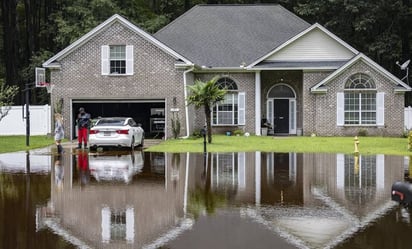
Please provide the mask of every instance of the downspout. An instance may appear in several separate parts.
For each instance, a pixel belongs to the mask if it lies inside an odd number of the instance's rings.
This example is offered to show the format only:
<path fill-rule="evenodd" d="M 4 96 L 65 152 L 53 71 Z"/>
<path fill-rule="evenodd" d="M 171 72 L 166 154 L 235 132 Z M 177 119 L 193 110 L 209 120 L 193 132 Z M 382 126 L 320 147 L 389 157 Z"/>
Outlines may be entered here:
<path fill-rule="evenodd" d="M 189 119 L 188 117 L 189 113 L 187 99 L 187 75 L 188 73 L 193 71 L 194 69 L 194 64 L 192 64 L 190 68 L 188 70 L 184 71 L 183 75 L 184 85 L 184 95 L 185 101 L 184 99 L 185 107 L 186 125 L 186 136 L 180 137 L 183 138 L 187 138 L 190 136 L 189 123 Z"/>

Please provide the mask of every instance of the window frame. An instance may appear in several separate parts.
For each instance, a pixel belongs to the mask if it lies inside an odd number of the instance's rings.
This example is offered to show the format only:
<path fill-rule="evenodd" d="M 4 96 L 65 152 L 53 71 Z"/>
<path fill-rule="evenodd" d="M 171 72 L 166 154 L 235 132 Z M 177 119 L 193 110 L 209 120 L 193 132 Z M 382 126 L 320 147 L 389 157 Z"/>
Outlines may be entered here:
<path fill-rule="evenodd" d="M 344 92 L 338 94 L 337 98 L 338 104 L 337 110 L 338 114 L 337 121 L 338 125 L 351 126 L 373 126 L 380 125 L 383 121 L 383 94 L 377 92 L 375 83 L 372 77 L 364 73 L 354 73 L 345 81 Z M 340 117 L 339 112 L 342 116 Z"/>
<path fill-rule="evenodd" d="M 212 126 L 236 126 L 245 124 L 245 93 L 238 91 L 238 87 L 235 81 L 228 77 L 223 77 L 218 79 L 215 84 L 218 84 L 220 89 L 228 89 L 224 100 L 214 104 L 211 110 Z M 222 123 L 221 118 L 219 114 L 221 114 L 224 116 L 230 117 L 231 123 Z M 228 109 L 223 107 L 225 106 L 231 109 L 229 110 L 219 110 L 219 108 Z M 225 113 L 230 115 L 223 115 Z"/>
<path fill-rule="evenodd" d="M 101 46 L 101 75 L 116 76 L 122 76 L 133 75 L 134 73 L 134 58 L 133 45 L 124 45 L 115 44 L 111 45 L 105 45 Z M 113 48 L 114 47 L 124 47 L 124 58 L 120 58 L 122 59 L 120 60 L 117 58 L 113 59 L 111 55 L 111 48 Z M 114 61 L 120 62 L 124 62 L 124 72 L 120 73 L 112 72 L 112 62 L 116 62 Z M 122 68 L 122 66 L 119 67 Z"/>

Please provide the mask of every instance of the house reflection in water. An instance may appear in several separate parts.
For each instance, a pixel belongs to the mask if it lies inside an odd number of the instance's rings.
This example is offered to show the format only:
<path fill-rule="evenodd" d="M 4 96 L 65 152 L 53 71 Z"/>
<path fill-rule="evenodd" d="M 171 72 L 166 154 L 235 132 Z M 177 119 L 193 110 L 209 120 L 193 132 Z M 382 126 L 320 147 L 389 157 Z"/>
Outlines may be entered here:
<path fill-rule="evenodd" d="M 130 155 L 130 166 L 137 170 L 124 169 L 128 172 L 133 172 L 131 176 L 104 181 L 100 181 L 90 174 L 90 179 L 85 186 L 80 179 L 76 156 L 64 154 L 60 162 L 64 170 L 63 187 L 58 187 L 52 171 L 52 186 L 51 200 L 47 206 L 38 209 L 38 218 L 39 228 L 46 226 L 78 246 L 96 248 L 154 248 L 171 243 L 177 238 L 184 241 L 188 230 L 193 230 L 198 217 L 214 209 L 231 209 L 256 222 L 265 229 L 279 235 L 298 247 L 331 247 L 360 230 L 395 205 L 388 196 L 393 182 L 403 178 L 404 157 L 377 155 L 310 154 L 282 153 L 210 153 L 206 155 L 199 153 L 166 154 L 136 151 L 143 160 L 142 165 L 136 169 L 136 155 Z M 116 170 L 107 165 L 101 171 L 110 174 Z"/>

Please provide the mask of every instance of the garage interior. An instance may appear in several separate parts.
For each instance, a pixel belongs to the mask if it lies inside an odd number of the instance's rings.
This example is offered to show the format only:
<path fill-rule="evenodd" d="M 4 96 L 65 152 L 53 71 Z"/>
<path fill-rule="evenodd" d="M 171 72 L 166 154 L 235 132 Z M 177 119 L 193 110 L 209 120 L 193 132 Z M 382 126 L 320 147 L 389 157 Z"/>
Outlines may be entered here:
<path fill-rule="evenodd" d="M 85 108 L 86 112 L 90 114 L 92 119 L 96 119 L 99 117 L 132 117 L 136 122 L 141 124 L 145 132 L 145 138 L 156 139 L 161 139 L 164 137 L 165 121 L 165 104 L 164 100 L 140 101 L 136 100 L 118 101 L 94 100 L 95 101 L 85 100 L 72 101 L 72 113 L 73 117 L 72 133 L 74 137 L 72 139 L 76 139 L 76 118 L 80 107 Z"/>

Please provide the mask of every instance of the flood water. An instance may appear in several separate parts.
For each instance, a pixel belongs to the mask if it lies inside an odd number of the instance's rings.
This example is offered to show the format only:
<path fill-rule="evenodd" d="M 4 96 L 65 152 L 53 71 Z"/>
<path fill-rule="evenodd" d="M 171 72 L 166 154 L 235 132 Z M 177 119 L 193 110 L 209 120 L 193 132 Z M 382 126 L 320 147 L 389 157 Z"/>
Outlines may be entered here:
<path fill-rule="evenodd" d="M 377 155 L 311 154 L 289 153 L 183 153 L 179 154 L 117 151 L 97 153 L 77 151 L 67 151 L 61 156 L 55 155 L 52 147 L 34 151 L 0 154 L 0 248 L 160 248 L 164 249 L 241 248 L 352 248 L 411 248 L 411 210 L 400 206 L 391 199 L 391 185 L 397 181 L 404 181 L 409 169 L 409 157 Z"/>

